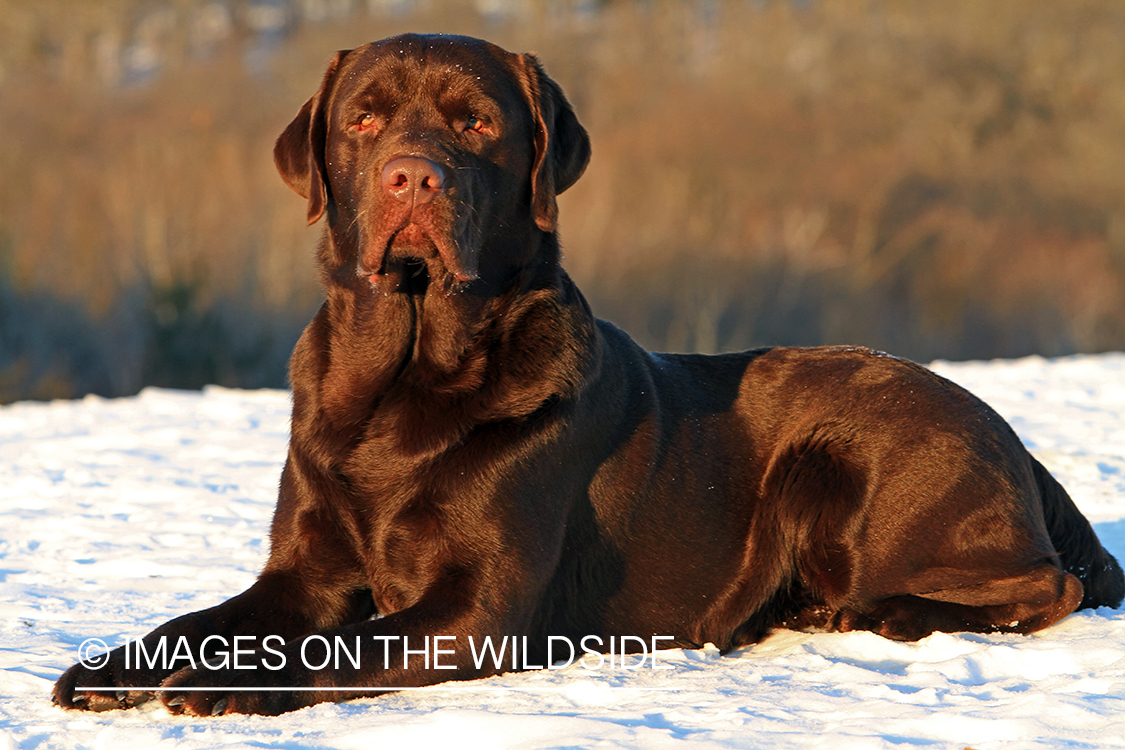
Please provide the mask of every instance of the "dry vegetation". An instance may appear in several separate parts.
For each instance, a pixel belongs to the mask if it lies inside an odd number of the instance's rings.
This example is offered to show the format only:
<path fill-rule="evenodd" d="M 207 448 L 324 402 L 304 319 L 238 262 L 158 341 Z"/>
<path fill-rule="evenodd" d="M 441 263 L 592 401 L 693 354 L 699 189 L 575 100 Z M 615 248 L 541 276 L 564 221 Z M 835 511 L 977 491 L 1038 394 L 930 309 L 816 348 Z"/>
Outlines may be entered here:
<path fill-rule="evenodd" d="M 510 48 L 536 50 L 569 93 L 593 138 L 595 157 L 585 177 L 563 198 L 562 231 L 568 266 L 601 316 L 616 321 L 653 349 L 719 351 L 765 344 L 859 343 L 923 360 L 1125 349 L 1125 6 L 1117 0 L 906 0 L 523 2 L 408 2 L 392 0 L 202 0 L 0 1 L 0 399 L 129 393 L 148 383 L 192 388 L 208 382 L 245 386 L 283 385 L 286 353 L 319 300 L 311 254 L 320 231 L 304 228 L 303 208 L 272 171 L 271 141 L 312 90 L 331 51 L 408 29 L 482 35 Z"/>

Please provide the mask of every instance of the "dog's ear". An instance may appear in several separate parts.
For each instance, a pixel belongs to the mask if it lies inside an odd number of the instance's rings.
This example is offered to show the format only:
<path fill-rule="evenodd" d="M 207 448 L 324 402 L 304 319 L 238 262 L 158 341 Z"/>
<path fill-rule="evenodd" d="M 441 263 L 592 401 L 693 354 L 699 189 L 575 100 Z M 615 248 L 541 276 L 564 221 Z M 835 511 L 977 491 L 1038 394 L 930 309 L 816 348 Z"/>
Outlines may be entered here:
<path fill-rule="evenodd" d="M 587 166 L 591 153 L 589 137 L 577 118 L 560 87 L 546 75 L 536 57 L 530 53 L 520 56 L 525 89 L 534 121 L 534 138 L 535 152 L 531 175 L 532 209 L 537 226 L 548 233 L 556 229 L 558 211 L 556 197 L 576 182 Z"/>
<path fill-rule="evenodd" d="M 308 201 L 307 221 L 310 226 L 324 214 L 329 198 L 326 165 L 325 167 L 326 108 L 332 86 L 341 62 L 347 54 L 347 50 L 338 52 L 329 64 L 320 88 L 301 108 L 296 116 L 277 139 L 274 149 L 275 164 L 282 178 L 289 187 Z"/>

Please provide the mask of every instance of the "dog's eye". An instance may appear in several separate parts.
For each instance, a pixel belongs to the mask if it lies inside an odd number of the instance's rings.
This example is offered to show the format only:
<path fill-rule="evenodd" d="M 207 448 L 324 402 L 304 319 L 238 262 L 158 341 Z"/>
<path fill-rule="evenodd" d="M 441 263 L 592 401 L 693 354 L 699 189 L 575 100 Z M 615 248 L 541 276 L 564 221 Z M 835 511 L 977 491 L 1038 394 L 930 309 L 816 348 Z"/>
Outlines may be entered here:
<path fill-rule="evenodd" d="M 377 123 L 374 115 L 368 113 L 363 115 L 356 123 L 353 127 L 353 129 L 360 132 L 370 130 L 376 127 Z"/>
<path fill-rule="evenodd" d="M 464 130 L 479 133 L 484 133 L 487 129 L 487 124 L 483 119 L 476 116 L 471 116 L 466 119 Z"/>

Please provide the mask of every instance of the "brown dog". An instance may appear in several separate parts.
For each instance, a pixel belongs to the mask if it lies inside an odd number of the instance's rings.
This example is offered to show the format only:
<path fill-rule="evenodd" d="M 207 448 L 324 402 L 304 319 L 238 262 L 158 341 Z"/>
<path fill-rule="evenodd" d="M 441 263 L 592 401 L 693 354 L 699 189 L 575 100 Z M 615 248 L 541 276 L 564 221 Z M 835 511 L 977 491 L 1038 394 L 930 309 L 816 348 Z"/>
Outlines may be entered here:
<path fill-rule="evenodd" d="M 250 590 L 214 608 L 180 617 L 111 656 L 99 670 L 77 664 L 57 681 L 54 700 L 68 708 L 128 707 L 158 694 L 171 711 L 190 713 L 277 713 L 324 701 L 538 666 L 574 652 L 716 645 L 727 651 L 758 640 L 773 628 L 869 629 L 894 639 L 918 639 L 936 630 L 1026 633 L 1048 626 L 1080 606 L 1117 605 L 1125 592 L 1121 570 L 1062 489 L 991 409 L 961 389 L 914 364 L 861 348 L 769 349 L 719 356 L 649 354 L 616 328 L 595 318 L 559 263 L 555 196 L 577 180 L 589 159 L 589 141 L 562 93 L 534 59 L 468 38 L 407 35 L 336 54 L 317 92 L 278 139 L 274 157 L 284 180 L 308 201 L 308 222 L 327 216 L 327 234 L 318 254 L 328 298 L 292 354 L 292 436 L 264 571 Z M 513 647 L 500 659 L 479 658 L 487 639 Z"/>

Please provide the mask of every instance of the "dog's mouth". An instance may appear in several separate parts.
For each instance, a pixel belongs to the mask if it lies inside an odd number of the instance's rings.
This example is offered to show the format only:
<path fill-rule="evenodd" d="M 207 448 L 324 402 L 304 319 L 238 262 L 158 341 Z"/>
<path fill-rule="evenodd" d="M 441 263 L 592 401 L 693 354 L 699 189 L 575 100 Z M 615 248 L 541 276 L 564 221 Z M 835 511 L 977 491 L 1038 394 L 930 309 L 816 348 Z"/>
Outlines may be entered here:
<path fill-rule="evenodd" d="M 369 235 L 361 254 L 359 271 L 372 285 L 385 286 L 386 277 L 409 266 L 412 269 L 420 266 L 427 269 L 429 275 L 437 277 L 441 268 L 451 284 L 463 284 L 476 279 L 475 257 L 465 258 L 461 248 L 464 243 L 444 232 L 431 227 L 429 223 L 408 215 L 398 227 Z"/>
<path fill-rule="evenodd" d="M 386 289 L 389 282 L 397 290 L 411 295 L 424 294 L 428 286 L 431 275 L 430 264 L 435 263 L 444 266 L 436 244 L 426 230 L 416 223 L 410 222 L 390 235 L 386 242 L 378 267 L 373 268 L 368 265 L 369 257 L 360 265 L 360 275 L 365 277 L 372 286 Z"/>

